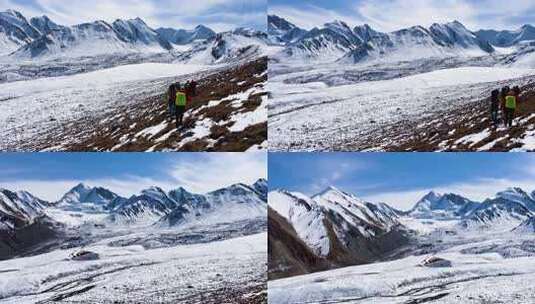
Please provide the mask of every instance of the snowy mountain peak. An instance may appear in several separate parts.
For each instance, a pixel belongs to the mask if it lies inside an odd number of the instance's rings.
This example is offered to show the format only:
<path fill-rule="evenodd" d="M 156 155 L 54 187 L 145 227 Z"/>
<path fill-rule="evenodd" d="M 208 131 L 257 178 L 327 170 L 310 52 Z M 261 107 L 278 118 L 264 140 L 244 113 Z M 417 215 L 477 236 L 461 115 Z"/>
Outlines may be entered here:
<path fill-rule="evenodd" d="M 151 195 L 155 194 L 158 195 L 164 194 L 165 196 L 166 192 L 163 189 L 157 186 L 152 186 L 152 187 L 145 189 L 141 191 L 142 194 Z"/>
<path fill-rule="evenodd" d="M 438 193 L 434 191 L 430 191 L 429 193 L 424 196 L 421 200 L 436 201 L 440 199 L 443 195 Z"/>
<path fill-rule="evenodd" d="M 451 193 L 445 194 L 438 194 L 433 191 L 431 191 L 416 203 L 416 205 L 409 211 L 409 215 L 418 218 L 437 218 L 448 219 L 461 217 L 470 212 L 475 208 L 479 206 L 479 204 L 459 195 Z"/>
<path fill-rule="evenodd" d="M 88 204 L 107 205 L 116 198 L 120 196 L 104 188 L 100 187 L 91 187 L 83 183 L 80 183 L 74 187 L 69 191 L 58 201 L 58 205 L 68 206 L 82 204 Z"/>
<path fill-rule="evenodd" d="M 346 30 L 351 30 L 347 23 L 344 22 L 340 20 L 333 20 L 335 21 L 325 23 L 324 26 L 324 27 L 328 28 L 341 29 L 345 31 Z"/>
<path fill-rule="evenodd" d="M 160 28 L 155 31 L 165 39 L 170 42 L 177 45 L 186 45 L 198 40 L 209 40 L 215 38 L 216 34 L 213 30 L 203 25 L 198 25 L 192 30 L 165 28 Z"/>
<path fill-rule="evenodd" d="M 44 15 L 39 17 L 34 17 L 30 19 L 30 23 L 44 35 L 46 35 L 55 30 L 60 30 L 62 27 L 52 21 L 48 16 Z"/>
<path fill-rule="evenodd" d="M 334 186 L 328 186 L 327 188 L 312 197 L 315 199 L 318 198 L 333 199 L 335 199 L 339 197 L 345 198 L 346 197 L 351 197 L 351 195 L 346 193 L 343 191 Z"/>
<path fill-rule="evenodd" d="M 11 9 L 7 9 L 5 12 L 5 14 L 10 15 L 17 18 L 21 19 L 25 19 L 25 17 L 18 11 Z"/>
<path fill-rule="evenodd" d="M 74 193 L 74 192 L 79 193 L 84 193 L 88 192 L 93 188 L 81 182 L 71 189 L 69 192 Z"/>
<path fill-rule="evenodd" d="M 522 189 L 518 187 L 510 187 L 506 189 L 506 190 L 498 192 L 495 197 L 498 197 L 510 199 L 519 199 L 529 198 L 529 195 Z"/>

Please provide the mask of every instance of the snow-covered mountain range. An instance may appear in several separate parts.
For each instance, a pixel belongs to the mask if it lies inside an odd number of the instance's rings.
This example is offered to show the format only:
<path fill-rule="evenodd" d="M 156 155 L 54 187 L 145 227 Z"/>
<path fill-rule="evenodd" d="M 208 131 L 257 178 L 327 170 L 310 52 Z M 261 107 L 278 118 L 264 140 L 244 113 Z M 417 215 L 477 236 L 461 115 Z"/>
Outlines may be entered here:
<path fill-rule="evenodd" d="M 438 194 L 432 191 L 419 201 L 408 213 L 409 216 L 422 219 L 458 219 L 462 221 L 462 225 L 469 227 L 491 227 L 501 226 L 505 228 L 510 227 L 514 228 L 519 226 L 524 222 L 535 216 L 535 192 L 530 194 L 519 188 L 511 188 L 497 193 L 494 197 L 486 199 L 482 202 L 475 202 L 459 195 L 455 194 Z"/>
<path fill-rule="evenodd" d="M 79 58 L 85 58 L 94 56 L 126 54 L 180 54 L 187 50 L 206 50 L 213 46 L 214 50 L 201 58 L 204 62 L 211 63 L 220 59 L 231 50 L 235 53 L 245 53 L 253 45 L 267 45 L 267 35 L 261 32 L 238 30 L 217 34 L 209 28 L 201 25 L 192 30 L 164 28 L 152 29 L 140 18 L 125 20 L 119 19 L 111 23 L 99 20 L 94 22 L 68 26 L 59 25 L 46 16 L 36 17 L 29 19 L 13 9 L 0 13 L 0 56 L 6 56 L 11 59 L 20 60 Z M 224 44 L 225 51 L 221 51 L 221 44 Z M 208 57 L 213 53 L 214 57 Z"/>
<path fill-rule="evenodd" d="M 398 221 L 400 212 L 384 204 L 375 204 L 363 201 L 353 195 L 332 187 L 310 198 L 304 194 L 280 190 L 270 192 L 268 198 L 270 212 L 269 227 L 276 227 L 280 235 L 270 233 L 270 250 L 286 253 L 274 256 L 270 263 L 270 275 L 275 277 L 285 273 L 303 273 L 322 267 L 321 265 L 334 265 L 339 266 L 368 263 L 397 246 L 406 242 L 403 229 Z M 315 258 L 307 257 L 302 251 L 296 253 L 292 248 L 295 244 L 290 244 L 284 240 L 297 239 L 301 240 Z M 292 268 L 300 264 L 301 271 Z M 291 255 L 291 259 L 279 258 Z M 291 260 L 299 262 L 288 262 Z"/>
<path fill-rule="evenodd" d="M 308 31 L 300 28 L 278 16 L 270 15 L 268 25 L 268 32 L 272 43 L 283 45 L 284 49 L 280 55 L 286 58 L 295 59 L 337 61 L 343 63 L 358 63 L 378 60 L 385 61 L 408 61 L 426 58 L 471 57 L 500 54 L 504 51 L 496 48 L 520 46 L 525 42 L 535 40 L 535 28 L 527 25 L 516 31 L 505 31 L 483 30 L 475 32 L 468 29 L 459 21 L 455 21 L 443 24 L 434 24 L 429 27 L 415 26 L 388 33 L 376 31 L 367 24 L 351 28 L 342 21 L 334 21 L 312 29 Z"/>
<path fill-rule="evenodd" d="M 478 203 L 457 194 L 441 194 L 431 192 L 418 201 L 410 211 L 400 211 L 382 203 L 377 204 L 371 203 L 331 186 L 324 191 L 311 197 L 300 193 L 278 190 L 269 193 L 269 228 L 274 227 L 275 234 L 270 232 L 270 250 L 278 254 L 270 254 L 270 277 L 275 278 L 317 271 L 329 268 L 355 264 L 370 263 L 403 246 L 409 242 L 409 233 L 414 227 L 407 225 L 411 220 L 455 222 L 460 230 L 492 230 L 526 232 L 534 232 L 535 210 L 535 192 L 530 194 L 519 188 L 512 188 L 499 192 L 493 197 Z"/>
<path fill-rule="evenodd" d="M 68 191 L 58 202 L 48 202 L 23 191 L 14 192 L 0 188 L 0 257 L 12 255 L 20 247 L 30 246 L 46 239 L 34 238 L 30 235 L 51 237 L 63 227 L 75 229 L 88 225 L 118 227 L 151 227 L 155 229 L 178 227 L 205 226 L 251 220 L 258 218 L 265 218 L 267 214 L 267 181 L 262 179 L 251 185 L 237 184 L 205 194 L 195 194 L 181 188 L 167 192 L 158 187 L 152 187 L 128 198 L 119 195 L 103 187 L 90 187 L 81 183 Z"/>

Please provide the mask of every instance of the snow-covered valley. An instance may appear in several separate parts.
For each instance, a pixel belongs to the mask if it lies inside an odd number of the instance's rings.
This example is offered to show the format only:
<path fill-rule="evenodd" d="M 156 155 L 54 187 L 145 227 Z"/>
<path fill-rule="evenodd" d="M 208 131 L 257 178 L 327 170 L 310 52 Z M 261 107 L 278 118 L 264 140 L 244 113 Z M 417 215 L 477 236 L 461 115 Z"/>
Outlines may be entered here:
<path fill-rule="evenodd" d="M 352 29 L 342 22 L 333 22 L 307 32 L 276 16 L 270 16 L 270 37 L 279 46 L 279 51 L 270 57 L 268 89 L 271 93 L 269 108 L 270 151 L 388 151 L 411 150 L 417 151 L 470 150 L 532 150 L 532 146 L 526 138 L 531 137 L 533 125 L 531 108 L 521 108 L 530 103 L 535 74 L 535 66 L 531 64 L 533 56 L 533 42 L 524 35 L 523 41 L 516 41 L 507 47 L 488 44 L 480 32 L 471 32 L 458 22 L 441 25 L 435 24 L 429 30 L 418 26 L 391 33 L 379 33 L 365 25 Z M 492 91 L 507 85 L 521 87 L 525 101 L 517 114 L 516 129 L 505 139 L 506 131 L 489 129 L 486 136 L 481 132 L 490 126 L 489 99 Z M 479 141 L 466 145 L 458 144 L 469 135 L 481 137 Z M 450 132 L 458 133 L 454 136 L 446 136 Z M 449 119 L 440 121 L 445 115 Z M 533 27 L 526 26 L 525 32 Z"/>
<path fill-rule="evenodd" d="M 535 208 L 535 196 L 517 188 L 507 189 L 481 202 L 472 201 L 456 194 L 439 194 L 431 192 L 418 201 L 410 211 L 399 211 L 385 205 L 366 202 L 348 193 L 332 188 L 310 199 L 300 194 L 280 190 L 269 193 L 269 303 L 425 303 L 434 301 L 438 303 L 529 303 L 535 300 L 535 291 L 529 282 L 535 278 L 535 227 L 533 223 Z M 386 234 L 394 231 L 401 234 L 389 247 L 377 247 Z M 348 256 L 345 250 L 351 252 L 352 259 L 341 263 L 340 257 Z M 367 250 L 373 251 L 372 257 L 362 253 Z"/>
<path fill-rule="evenodd" d="M 520 304 L 535 301 L 535 291 L 530 283 L 535 277 L 535 239 L 533 232 L 526 234 L 507 232 L 503 233 L 465 232 L 451 229 L 450 233 L 458 233 L 457 235 L 439 234 L 420 234 L 417 239 L 419 243 L 411 246 L 429 249 L 428 253 L 409 254 L 405 257 L 385 262 L 349 267 L 269 282 L 269 303 L 275 304 L 284 303 L 424 303 L 428 302 L 447 303 L 488 303 L 499 302 Z M 438 268 L 425 267 L 421 265 L 424 259 L 431 254 L 452 262 L 452 267 Z M 428 223 L 420 223 L 433 231 L 442 229 L 442 225 L 435 225 Z M 440 249 L 428 248 L 429 244 L 439 243 Z"/>
<path fill-rule="evenodd" d="M 41 201 L 27 192 L 12 192 L 3 188 L 0 192 L 0 272 L 0 303 L 38 303 L 49 302 L 80 303 L 142 303 L 146 302 L 171 303 L 219 303 L 223 302 L 242 303 L 263 303 L 267 301 L 266 201 L 267 181 L 260 180 L 253 185 L 237 184 L 205 194 L 193 194 L 182 188 L 167 192 L 157 187 L 144 190 L 141 194 L 125 198 L 101 187 L 91 187 L 81 184 L 75 187 L 56 202 Z"/>

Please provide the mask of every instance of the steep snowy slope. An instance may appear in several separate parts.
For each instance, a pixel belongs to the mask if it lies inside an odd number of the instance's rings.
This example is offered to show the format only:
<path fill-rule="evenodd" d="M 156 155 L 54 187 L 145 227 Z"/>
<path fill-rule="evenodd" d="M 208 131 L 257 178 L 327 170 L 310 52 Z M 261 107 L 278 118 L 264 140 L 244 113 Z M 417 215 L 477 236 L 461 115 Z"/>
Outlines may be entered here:
<path fill-rule="evenodd" d="M 0 260 L 11 257 L 20 251 L 51 238 L 55 233 L 55 229 L 56 223 L 47 216 L 44 211 L 49 205 L 49 203 L 40 199 L 25 191 L 14 192 L 6 189 L 0 189 Z"/>
<path fill-rule="evenodd" d="M 268 15 L 268 34 L 271 42 L 278 44 L 281 43 L 283 44 L 295 42 L 304 36 L 307 32 L 306 30 L 302 29 L 282 18 L 278 16 L 274 15 Z"/>
<path fill-rule="evenodd" d="M 270 207 L 268 208 L 268 279 L 274 279 L 305 274 L 328 269 L 329 263 L 323 258 L 317 256 L 299 236 L 290 222 Z"/>
<path fill-rule="evenodd" d="M 242 28 L 231 31 L 217 34 L 215 38 L 203 41 L 197 41 L 192 44 L 192 48 L 178 55 L 180 61 L 196 64 L 222 64 L 242 61 L 243 60 L 251 59 L 265 55 L 268 51 L 268 38 L 266 33 L 254 30 Z"/>
<path fill-rule="evenodd" d="M 49 203 L 40 199 L 25 191 L 14 192 L 0 188 L 0 217 L 5 228 L 6 226 L 13 227 L 10 223 L 18 222 L 28 224 L 33 222 L 37 218 L 43 215 L 43 210 L 47 207 Z M 2 220 L 10 220 L 8 221 L 4 221 Z"/>
<path fill-rule="evenodd" d="M 398 221 L 396 211 L 383 204 L 377 205 L 366 202 L 332 187 L 311 198 L 299 193 L 293 193 L 282 190 L 270 192 L 268 200 L 270 208 L 293 228 L 280 230 L 286 234 L 274 237 L 281 242 L 294 230 L 296 235 L 318 259 L 328 261 L 332 267 L 337 267 L 371 262 L 397 246 L 406 242 L 404 231 Z M 278 244 L 279 248 L 292 248 L 295 244 Z M 275 276 L 286 276 L 291 274 L 280 271 Z M 279 226 L 284 226 L 284 222 L 277 221 Z M 287 242 L 291 242 L 291 236 Z"/>
<path fill-rule="evenodd" d="M 38 29 L 31 25 L 25 17 L 17 11 L 12 10 L 8 10 L 4 12 L 0 12 L 0 55 L 8 54 L 14 51 L 20 47 L 30 42 L 34 39 L 38 38 L 41 34 Z"/>
<path fill-rule="evenodd" d="M 310 249 L 315 255 L 323 257 L 327 256 L 331 250 L 331 246 L 325 221 L 326 219 L 324 212 L 313 200 L 299 193 L 292 193 L 282 190 L 269 192 L 268 201 L 270 207 L 279 215 L 286 219 L 296 232 L 298 236 Z"/>

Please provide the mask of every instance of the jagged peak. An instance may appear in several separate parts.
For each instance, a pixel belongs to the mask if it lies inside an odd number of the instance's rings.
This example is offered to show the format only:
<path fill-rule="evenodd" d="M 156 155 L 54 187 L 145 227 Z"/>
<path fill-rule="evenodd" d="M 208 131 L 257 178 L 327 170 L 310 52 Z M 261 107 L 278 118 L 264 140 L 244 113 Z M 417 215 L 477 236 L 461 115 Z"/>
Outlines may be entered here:
<path fill-rule="evenodd" d="M 89 186 L 82 182 L 79 183 L 70 190 L 72 190 L 77 191 L 82 189 L 86 190 L 90 190 L 93 188 Z"/>
<path fill-rule="evenodd" d="M 324 26 L 326 27 L 333 26 L 340 27 L 349 28 L 348 24 L 341 20 L 337 19 L 333 20 L 335 21 L 325 23 Z"/>
<path fill-rule="evenodd" d="M 163 189 L 157 186 L 152 186 L 146 189 L 142 190 L 142 193 L 146 194 L 147 193 L 157 192 L 161 193 L 165 193 L 165 191 L 163 191 Z"/>
<path fill-rule="evenodd" d="M 425 201 L 426 200 L 433 201 L 438 200 L 444 196 L 445 195 L 435 192 L 437 191 L 432 190 L 431 191 L 422 197 L 423 198 L 419 200 L 421 201 Z"/>
<path fill-rule="evenodd" d="M 260 178 L 253 184 L 264 183 L 268 183 L 268 180 L 265 178 Z"/>
<path fill-rule="evenodd" d="M 12 9 L 8 9 L 3 12 L 5 13 L 12 16 L 19 18 L 24 18 L 24 16 L 19 11 Z"/>
<path fill-rule="evenodd" d="M 352 194 L 343 191 L 335 186 L 331 185 L 332 186 L 329 186 L 324 190 L 317 194 L 312 197 L 315 198 L 324 198 L 327 196 L 332 196 L 330 195 L 339 196 L 345 198 L 350 198 L 356 200 L 361 200 Z"/>

